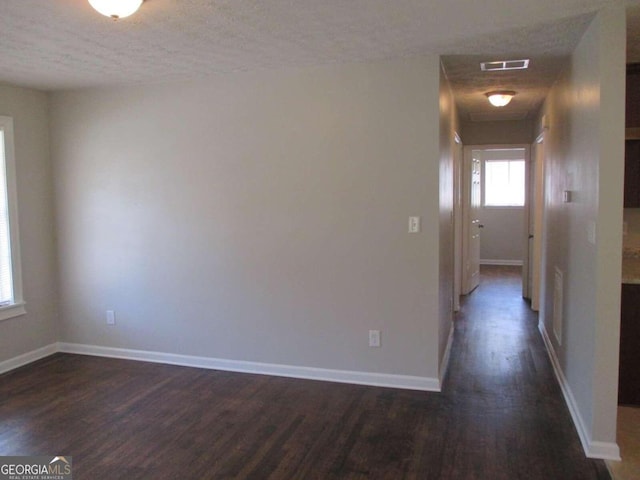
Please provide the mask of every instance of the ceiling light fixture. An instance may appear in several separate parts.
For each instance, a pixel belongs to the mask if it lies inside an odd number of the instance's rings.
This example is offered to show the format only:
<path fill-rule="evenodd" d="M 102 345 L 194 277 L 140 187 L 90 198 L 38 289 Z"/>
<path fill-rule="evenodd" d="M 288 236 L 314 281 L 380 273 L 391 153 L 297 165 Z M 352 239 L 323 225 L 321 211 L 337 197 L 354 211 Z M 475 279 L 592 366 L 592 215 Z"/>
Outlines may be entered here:
<path fill-rule="evenodd" d="M 513 97 L 517 93 L 514 91 L 492 91 L 485 94 L 492 105 L 496 107 L 503 107 L 510 103 Z"/>
<path fill-rule="evenodd" d="M 143 2 L 145 0 L 88 0 L 92 7 L 101 14 L 116 20 L 122 18 L 128 17 L 137 11 Z"/>

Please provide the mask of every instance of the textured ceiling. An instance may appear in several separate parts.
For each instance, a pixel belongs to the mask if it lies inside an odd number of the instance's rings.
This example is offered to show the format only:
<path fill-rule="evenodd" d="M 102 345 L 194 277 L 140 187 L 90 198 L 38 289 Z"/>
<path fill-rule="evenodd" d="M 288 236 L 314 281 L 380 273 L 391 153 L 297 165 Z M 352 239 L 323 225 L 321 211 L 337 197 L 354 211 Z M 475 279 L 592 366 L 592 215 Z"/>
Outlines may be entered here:
<path fill-rule="evenodd" d="M 115 22 L 96 13 L 85 0 L 0 0 L 0 82 L 51 90 L 196 79 L 211 75 L 250 70 L 377 60 L 427 54 L 463 55 L 475 66 L 479 57 L 493 60 L 505 57 L 533 57 L 545 81 L 535 84 L 533 76 L 513 79 L 529 83 L 513 86 L 521 92 L 513 106 L 528 108 L 539 102 L 539 89 L 545 87 L 558 64 L 557 59 L 571 51 L 593 12 L 617 0 L 193 0 L 146 0 L 137 14 Z M 480 114 L 472 103 L 467 102 L 462 80 L 473 76 L 458 60 L 450 60 L 451 74 L 467 112 Z M 626 0 L 639 5 L 640 0 Z"/>
<path fill-rule="evenodd" d="M 480 62 L 503 59 L 492 55 L 468 56 L 444 56 L 443 63 L 454 92 L 462 121 L 509 120 L 519 120 L 529 118 L 535 115 L 566 61 L 565 56 L 544 56 L 517 54 L 504 59 L 515 59 L 530 58 L 529 69 L 493 72 L 481 72 Z M 512 90 L 517 92 L 510 104 L 501 108 L 491 107 L 484 93 L 493 90 Z"/>
<path fill-rule="evenodd" d="M 490 48 L 491 41 L 483 42 L 484 52 L 493 52 L 488 55 L 463 55 L 443 56 L 443 62 L 454 92 L 462 121 L 497 121 L 520 120 L 534 117 L 552 85 L 557 78 L 568 58 L 567 53 L 572 51 L 592 18 L 592 13 L 549 23 L 543 27 L 512 31 L 514 40 L 507 43 L 500 48 Z M 627 63 L 640 62 L 640 7 L 629 1 L 627 12 Z M 528 69 L 499 72 L 481 72 L 480 62 L 529 58 L 531 61 Z M 500 108 L 491 107 L 484 94 L 492 90 L 515 90 L 517 94 L 508 106 Z"/>

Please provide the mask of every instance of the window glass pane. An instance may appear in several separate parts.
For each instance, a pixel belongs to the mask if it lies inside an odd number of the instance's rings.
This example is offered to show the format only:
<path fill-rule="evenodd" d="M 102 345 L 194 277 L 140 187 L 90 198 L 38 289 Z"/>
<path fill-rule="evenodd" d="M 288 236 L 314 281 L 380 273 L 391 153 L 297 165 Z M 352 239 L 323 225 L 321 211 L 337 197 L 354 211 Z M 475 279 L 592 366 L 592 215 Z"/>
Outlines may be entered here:
<path fill-rule="evenodd" d="M 11 258 L 9 227 L 9 218 L 6 183 L 5 152 L 4 132 L 0 129 L 0 305 L 13 302 L 13 296 Z"/>
<path fill-rule="evenodd" d="M 524 160 L 490 160 L 485 162 L 485 182 L 484 186 L 485 192 L 485 205 L 490 206 L 523 206 L 525 193 L 525 164 Z"/>

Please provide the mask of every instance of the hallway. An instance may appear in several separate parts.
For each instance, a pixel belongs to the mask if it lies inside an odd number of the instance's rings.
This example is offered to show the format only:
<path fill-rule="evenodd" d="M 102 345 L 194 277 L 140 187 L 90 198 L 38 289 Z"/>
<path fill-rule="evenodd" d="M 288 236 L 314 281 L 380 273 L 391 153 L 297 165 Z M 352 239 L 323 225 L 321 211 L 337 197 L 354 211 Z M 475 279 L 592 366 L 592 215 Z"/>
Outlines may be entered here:
<path fill-rule="evenodd" d="M 603 461 L 586 459 L 537 327 L 537 315 L 521 297 L 521 267 L 482 266 L 480 287 L 463 299 L 456 321 L 453 351 L 444 393 L 453 407 L 451 413 L 452 431 L 469 446 L 461 452 L 452 442 L 450 453 L 455 456 L 456 475 L 450 478 L 531 479 L 610 479 Z"/>

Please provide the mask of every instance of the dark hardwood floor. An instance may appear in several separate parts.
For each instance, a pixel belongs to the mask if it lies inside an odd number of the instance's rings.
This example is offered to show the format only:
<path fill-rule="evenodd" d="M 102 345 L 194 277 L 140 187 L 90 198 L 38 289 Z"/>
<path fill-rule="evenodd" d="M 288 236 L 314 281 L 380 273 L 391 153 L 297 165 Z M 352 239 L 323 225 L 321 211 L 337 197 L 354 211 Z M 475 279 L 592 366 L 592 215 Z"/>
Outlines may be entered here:
<path fill-rule="evenodd" d="M 483 268 L 482 285 L 465 300 L 456 324 L 451 363 L 443 394 L 430 393 L 243 374 L 64 354 L 58 354 L 0 377 L 0 455 L 73 455 L 74 479 L 390 479 L 585 480 L 610 478 L 602 461 L 586 460 L 536 327 L 537 319 L 520 296 L 519 269 L 505 267 Z"/>

